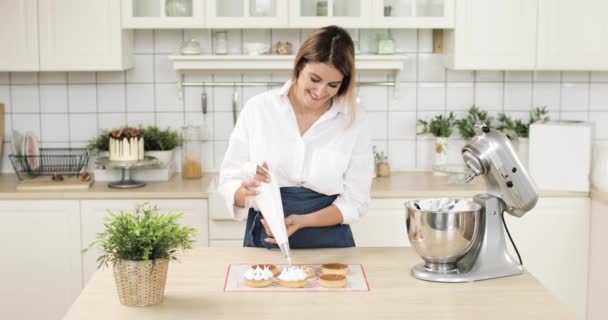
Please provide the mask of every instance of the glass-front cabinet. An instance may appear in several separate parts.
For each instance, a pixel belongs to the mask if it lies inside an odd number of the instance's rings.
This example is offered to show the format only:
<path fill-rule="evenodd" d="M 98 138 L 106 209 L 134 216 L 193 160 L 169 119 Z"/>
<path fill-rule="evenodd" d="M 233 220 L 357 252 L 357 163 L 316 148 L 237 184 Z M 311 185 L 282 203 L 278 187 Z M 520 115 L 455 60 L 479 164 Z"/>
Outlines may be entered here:
<path fill-rule="evenodd" d="M 284 0 L 206 0 L 207 27 L 212 28 L 288 28 L 288 12 L 287 5 L 288 1 Z"/>
<path fill-rule="evenodd" d="M 371 17 L 368 12 L 371 8 L 371 3 L 379 0 L 295 0 L 290 2 L 290 18 L 289 22 L 291 27 L 314 28 L 325 26 L 331 24 L 339 25 L 346 28 L 366 28 L 371 26 Z"/>
<path fill-rule="evenodd" d="M 122 0 L 122 24 L 123 28 L 135 28 L 139 29 L 148 28 L 200 28 L 205 26 L 204 19 L 204 4 L 203 0 Z"/>
<path fill-rule="evenodd" d="M 385 28 L 453 28 L 454 24 L 454 0 L 374 0 L 372 3 L 372 27 Z"/>

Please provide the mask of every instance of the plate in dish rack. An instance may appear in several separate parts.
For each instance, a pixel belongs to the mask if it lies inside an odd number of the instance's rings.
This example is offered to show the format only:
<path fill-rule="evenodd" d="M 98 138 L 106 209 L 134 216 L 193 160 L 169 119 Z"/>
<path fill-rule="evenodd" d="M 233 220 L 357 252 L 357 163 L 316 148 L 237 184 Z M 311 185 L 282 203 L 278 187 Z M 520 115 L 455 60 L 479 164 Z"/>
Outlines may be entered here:
<path fill-rule="evenodd" d="M 28 130 L 25 137 L 24 149 L 23 154 L 27 156 L 27 161 L 29 166 L 31 170 L 38 170 L 40 166 L 40 151 L 38 139 L 34 133 Z"/>

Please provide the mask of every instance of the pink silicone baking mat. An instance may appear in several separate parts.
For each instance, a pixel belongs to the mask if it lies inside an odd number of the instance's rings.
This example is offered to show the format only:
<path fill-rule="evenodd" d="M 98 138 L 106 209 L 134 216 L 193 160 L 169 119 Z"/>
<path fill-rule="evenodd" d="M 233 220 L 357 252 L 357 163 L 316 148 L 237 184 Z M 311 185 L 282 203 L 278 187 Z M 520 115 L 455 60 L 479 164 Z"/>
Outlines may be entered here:
<path fill-rule="evenodd" d="M 321 270 L 321 264 L 312 264 L 306 265 L 315 269 L 316 276 L 308 280 L 307 286 L 303 288 L 287 288 L 279 286 L 279 282 L 277 278 L 273 278 L 273 284 L 267 287 L 261 288 L 253 288 L 246 286 L 244 279 L 244 274 L 252 264 L 229 264 L 224 287 L 224 291 L 229 292 L 308 292 L 312 291 L 317 292 L 365 292 L 370 290 L 363 266 L 359 264 L 354 264 L 348 265 L 349 269 L 347 276 L 347 282 L 345 288 L 325 288 L 320 286 L 318 277 Z M 288 265 L 277 265 L 278 269 L 281 270 Z"/>

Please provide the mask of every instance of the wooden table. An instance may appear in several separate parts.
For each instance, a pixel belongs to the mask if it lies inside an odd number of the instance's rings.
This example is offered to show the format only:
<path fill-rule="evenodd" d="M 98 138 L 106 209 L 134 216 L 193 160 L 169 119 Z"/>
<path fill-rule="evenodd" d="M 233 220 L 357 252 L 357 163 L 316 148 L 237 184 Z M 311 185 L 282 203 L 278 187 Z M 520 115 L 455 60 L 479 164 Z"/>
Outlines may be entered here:
<path fill-rule="evenodd" d="M 286 263 L 278 251 L 255 248 L 198 248 L 185 254 L 181 262 L 170 265 L 164 302 L 158 306 L 146 307 L 126 307 L 119 303 L 111 270 L 105 269 L 98 271 L 65 316 L 65 320 L 101 320 L 212 319 L 345 319 L 409 319 L 413 320 L 430 319 L 496 320 L 501 319 L 517 320 L 522 319 L 575 319 L 557 300 L 528 273 L 519 276 L 469 283 L 455 284 L 435 283 L 418 280 L 410 276 L 410 268 L 421 261 L 412 248 L 360 248 L 338 249 L 293 250 L 294 263 L 306 263 L 313 264 L 335 262 L 363 265 L 371 291 L 364 292 L 224 292 L 224 283 L 228 265 L 232 263 Z"/>

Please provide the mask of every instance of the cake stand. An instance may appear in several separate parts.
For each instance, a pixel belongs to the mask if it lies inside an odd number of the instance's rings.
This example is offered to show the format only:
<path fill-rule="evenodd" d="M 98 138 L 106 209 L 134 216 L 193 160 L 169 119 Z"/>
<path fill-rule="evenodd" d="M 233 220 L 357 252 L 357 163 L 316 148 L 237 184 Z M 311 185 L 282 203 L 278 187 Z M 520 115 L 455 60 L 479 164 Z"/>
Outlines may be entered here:
<path fill-rule="evenodd" d="M 130 188 L 137 188 L 145 186 L 145 182 L 132 179 L 130 170 L 133 168 L 137 168 L 149 166 L 159 163 L 157 159 L 149 156 L 145 156 L 143 160 L 131 161 L 117 161 L 111 160 L 107 157 L 102 157 L 97 159 L 96 163 L 107 167 L 114 168 L 120 168 L 122 171 L 121 180 L 109 183 L 108 186 L 111 188 L 127 189 Z"/>

